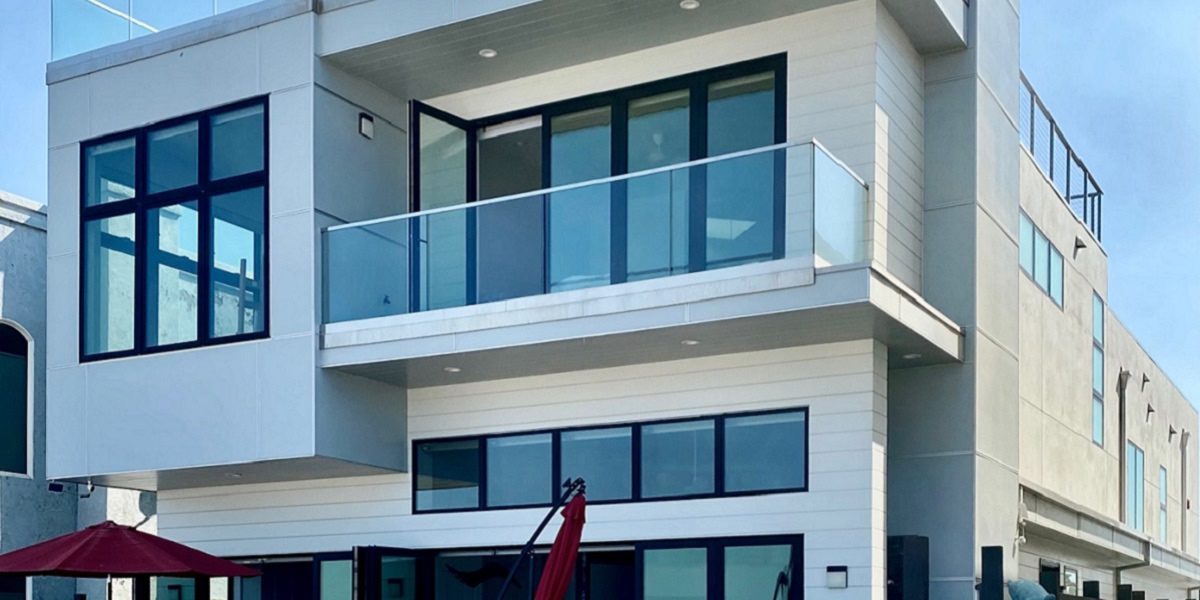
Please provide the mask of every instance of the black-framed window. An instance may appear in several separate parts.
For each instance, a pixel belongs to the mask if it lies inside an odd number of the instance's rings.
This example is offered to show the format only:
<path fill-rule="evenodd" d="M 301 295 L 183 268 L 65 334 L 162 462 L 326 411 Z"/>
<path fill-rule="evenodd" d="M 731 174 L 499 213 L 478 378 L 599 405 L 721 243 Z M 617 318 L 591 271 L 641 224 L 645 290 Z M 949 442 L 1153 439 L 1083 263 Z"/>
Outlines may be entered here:
<path fill-rule="evenodd" d="M 1032 279 L 1042 291 L 1046 293 L 1058 307 L 1062 308 L 1064 304 L 1064 256 L 1022 210 L 1020 214 L 1019 231 L 1019 260 L 1022 271 Z"/>
<path fill-rule="evenodd" d="M 29 433 L 30 417 L 29 342 L 21 331 L 9 324 L 0 322 L 0 473 L 24 475 L 30 475 Z"/>
<path fill-rule="evenodd" d="M 795 408 L 626 424 L 619 424 L 414 441 L 413 512 L 431 512 L 547 506 L 558 493 L 558 485 L 563 479 L 582 477 L 587 481 L 589 500 L 594 503 L 630 502 L 806 491 L 808 471 L 808 408 Z"/>
<path fill-rule="evenodd" d="M 725 538 L 694 540 L 676 540 L 636 544 L 635 597 L 644 600 L 735 600 L 743 598 L 777 598 L 783 600 L 800 600 L 804 595 L 803 536 L 782 535 L 750 538 Z"/>
<path fill-rule="evenodd" d="M 80 360 L 92 360 L 265 337 L 268 333 L 268 239 L 267 99 L 257 98 L 90 141 L 81 146 L 81 217 Z"/>

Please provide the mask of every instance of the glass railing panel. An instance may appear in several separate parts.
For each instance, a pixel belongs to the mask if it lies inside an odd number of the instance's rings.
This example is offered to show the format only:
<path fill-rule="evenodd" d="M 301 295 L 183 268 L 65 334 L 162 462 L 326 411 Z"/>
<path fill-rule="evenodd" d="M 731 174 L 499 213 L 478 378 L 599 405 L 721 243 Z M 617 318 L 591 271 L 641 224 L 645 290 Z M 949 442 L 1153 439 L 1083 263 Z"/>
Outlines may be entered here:
<path fill-rule="evenodd" d="M 476 217 L 477 261 L 477 297 L 479 303 L 543 294 L 546 286 L 545 252 L 546 246 L 545 225 L 546 195 L 535 195 L 492 204 L 484 204 L 474 209 Z"/>
<path fill-rule="evenodd" d="M 130 39 L 129 0 L 106 0 L 102 2 L 91 2 L 87 0 L 52 0 L 51 6 L 52 16 L 52 55 L 55 60 L 124 41 Z"/>
<path fill-rule="evenodd" d="M 869 221 L 867 188 L 846 168 L 829 155 L 824 149 L 816 147 L 814 151 L 813 174 L 813 185 L 815 200 L 815 253 L 819 265 L 834 265 L 851 264 L 865 261 L 868 257 Z"/>
<path fill-rule="evenodd" d="M 626 237 L 626 280 L 631 281 L 649 279 L 689 272 L 689 209 L 692 172 L 688 168 L 655 173 L 619 183 L 616 192 L 625 194 L 627 218 Z"/>
<path fill-rule="evenodd" d="M 398 219 L 327 231 L 324 236 L 325 264 L 326 314 L 328 322 L 336 322 L 409 313 L 410 297 L 410 261 L 411 219 Z"/>
<path fill-rule="evenodd" d="M 58 60 L 185 24 L 255 3 L 260 0 L 51 0 L 52 60 Z"/>
<path fill-rule="evenodd" d="M 706 268 L 711 269 L 771 259 L 776 256 L 776 194 L 784 194 L 783 172 L 786 149 L 739 156 L 692 168 L 703 172 L 706 202 L 705 228 L 706 236 Z"/>
<path fill-rule="evenodd" d="M 815 256 L 816 266 L 859 263 L 869 255 L 868 189 L 854 174 L 815 144 L 780 145 L 631 174 L 357 224 L 338 226 L 326 231 L 326 318 L 333 322 L 447 308 L 675 275 L 779 258 Z"/>

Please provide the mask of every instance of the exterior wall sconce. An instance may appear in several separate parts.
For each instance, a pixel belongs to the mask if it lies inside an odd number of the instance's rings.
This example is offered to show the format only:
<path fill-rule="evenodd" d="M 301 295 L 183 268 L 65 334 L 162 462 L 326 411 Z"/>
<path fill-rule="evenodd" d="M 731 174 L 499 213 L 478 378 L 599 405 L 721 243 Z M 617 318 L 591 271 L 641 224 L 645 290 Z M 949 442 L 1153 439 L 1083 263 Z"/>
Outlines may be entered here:
<path fill-rule="evenodd" d="M 826 570 L 826 587 L 829 589 L 846 589 L 848 586 L 848 566 L 828 566 Z"/>
<path fill-rule="evenodd" d="M 1146 386 L 1150 381 L 1148 374 L 1144 373 L 1143 374 L 1142 383 L 1141 387 L 1143 392 L 1145 390 Z"/>
<path fill-rule="evenodd" d="M 1084 240 L 1079 237 L 1076 237 L 1074 243 L 1074 257 L 1078 257 L 1080 251 L 1087 248 L 1087 244 Z"/>
<path fill-rule="evenodd" d="M 1157 411 L 1151 404 L 1147 404 L 1147 414 L 1146 418 L 1147 422 L 1150 422 L 1153 414 Z"/>
<path fill-rule="evenodd" d="M 374 139 L 374 120 L 372 116 L 366 113 L 359 113 L 359 134 L 368 139 Z"/>
<path fill-rule="evenodd" d="M 1173 439 L 1177 432 L 1176 428 L 1172 425 L 1169 426 L 1168 437 L 1168 441 L 1169 443 L 1174 440 Z"/>

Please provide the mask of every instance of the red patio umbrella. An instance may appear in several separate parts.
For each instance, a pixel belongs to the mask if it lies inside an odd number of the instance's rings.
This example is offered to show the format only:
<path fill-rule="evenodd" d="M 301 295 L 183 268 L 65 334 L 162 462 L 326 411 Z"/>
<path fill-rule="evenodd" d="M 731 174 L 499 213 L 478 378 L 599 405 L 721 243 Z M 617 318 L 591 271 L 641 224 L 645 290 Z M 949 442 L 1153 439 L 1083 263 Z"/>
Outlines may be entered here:
<path fill-rule="evenodd" d="M 178 543 L 125 526 L 106 521 L 76 532 L 55 538 L 0 556 L 0 573 L 23 576 L 114 577 L 163 576 L 192 577 L 253 577 L 259 574 L 256 570 L 199 551 Z"/>
<path fill-rule="evenodd" d="M 583 494 L 577 494 L 562 512 L 564 521 L 551 548 L 548 559 L 536 592 L 535 600 L 562 600 L 572 578 L 585 521 L 586 500 Z"/>

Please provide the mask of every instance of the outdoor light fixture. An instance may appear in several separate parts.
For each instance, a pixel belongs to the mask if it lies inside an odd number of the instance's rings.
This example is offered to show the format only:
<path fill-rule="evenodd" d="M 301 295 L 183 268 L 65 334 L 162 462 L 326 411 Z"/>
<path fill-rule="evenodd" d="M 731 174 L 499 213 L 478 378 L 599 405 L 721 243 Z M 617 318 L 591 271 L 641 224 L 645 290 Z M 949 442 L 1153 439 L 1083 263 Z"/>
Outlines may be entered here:
<path fill-rule="evenodd" d="M 494 58 L 498 56 L 498 52 L 494 49 L 490 48 L 484 48 L 478 51 L 479 56 L 483 58 L 488 59 Z"/>
<path fill-rule="evenodd" d="M 1078 256 L 1079 251 L 1088 247 L 1086 243 L 1081 237 L 1076 237 L 1074 244 L 1075 255 Z"/>
<path fill-rule="evenodd" d="M 682 0 L 679 4 L 680 8 L 687 10 L 694 10 L 700 7 L 700 3 L 699 0 Z"/>
<path fill-rule="evenodd" d="M 1145 390 L 1146 386 L 1150 381 L 1148 374 L 1144 373 L 1143 374 L 1142 383 L 1141 387 L 1143 391 Z"/>
<path fill-rule="evenodd" d="M 359 113 L 359 134 L 368 139 L 374 139 L 374 120 L 372 116 L 366 113 Z"/>
<path fill-rule="evenodd" d="M 444 372 L 453 374 L 456 373 L 460 373 L 462 369 L 458 367 L 452 366 L 447 366 L 443 368 Z"/>
<path fill-rule="evenodd" d="M 685 346 L 695 346 L 700 344 L 700 341 L 693 339 L 683 339 L 680 343 Z"/>
<path fill-rule="evenodd" d="M 905 360 L 914 360 L 919 359 L 923 356 L 918 353 L 908 353 L 901 356 Z"/>
<path fill-rule="evenodd" d="M 1172 425 L 1169 426 L 1168 436 L 1168 440 L 1169 442 L 1173 441 L 1174 436 L 1178 433 L 1177 432 L 1176 428 Z"/>
<path fill-rule="evenodd" d="M 829 589 L 846 589 L 848 586 L 848 566 L 828 566 L 826 570 L 826 587 Z"/>

